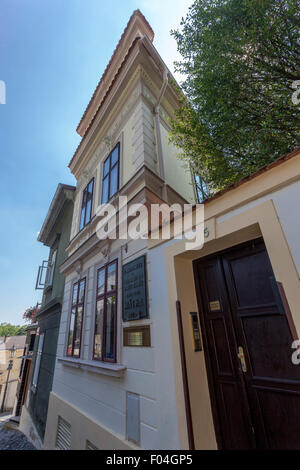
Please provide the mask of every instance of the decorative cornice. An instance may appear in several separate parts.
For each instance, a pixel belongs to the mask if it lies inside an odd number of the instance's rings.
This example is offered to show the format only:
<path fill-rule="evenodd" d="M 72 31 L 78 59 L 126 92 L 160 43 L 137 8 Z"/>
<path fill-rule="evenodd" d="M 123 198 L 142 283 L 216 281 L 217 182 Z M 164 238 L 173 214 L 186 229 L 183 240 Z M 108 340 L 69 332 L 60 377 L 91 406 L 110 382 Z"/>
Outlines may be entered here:
<path fill-rule="evenodd" d="M 101 78 L 89 103 L 85 111 L 77 128 L 77 131 L 82 137 L 87 129 L 91 120 L 96 113 L 98 109 L 102 99 L 111 83 L 133 42 L 138 37 L 142 38 L 145 34 L 149 39 L 152 42 L 154 38 L 154 33 L 150 25 L 140 10 L 135 10 L 130 18 L 117 46 Z"/>
<path fill-rule="evenodd" d="M 118 213 L 118 200 L 119 196 L 128 196 L 128 205 L 136 203 L 148 204 L 151 203 L 159 203 L 168 202 L 163 200 L 163 187 L 164 183 L 162 179 L 145 165 L 131 178 L 131 180 L 121 188 L 119 192 L 111 203 L 115 205 Z M 65 273 L 76 268 L 76 263 L 86 257 L 91 255 L 96 250 L 101 252 L 104 258 L 109 259 L 112 240 L 101 240 L 97 238 L 96 233 L 97 225 L 100 219 L 98 216 L 94 216 L 90 223 L 72 239 L 66 249 L 68 257 L 61 267 L 61 272 Z M 182 197 L 167 185 L 168 196 L 172 202 L 181 204 L 188 203 Z"/>
<path fill-rule="evenodd" d="M 112 142 L 115 142 L 121 130 L 123 122 L 125 122 L 142 92 L 139 82 L 141 75 L 143 69 L 141 65 L 138 65 L 126 83 L 125 87 L 121 88 L 120 84 L 115 90 L 115 93 L 122 91 L 113 107 L 110 111 L 110 116 L 105 119 L 105 123 L 103 126 L 103 116 L 107 111 L 107 107 L 112 105 L 110 103 L 105 107 L 103 107 L 96 117 L 91 127 L 87 136 L 80 143 L 69 166 L 71 170 L 75 175 L 80 171 L 78 167 L 83 165 L 82 157 L 86 153 L 87 159 L 92 147 L 97 146 L 91 159 L 92 163 L 87 163 L 88 167 L 93 166 L 95 160 L 106 153 Z M 100 136 L 95 136 L 100 129 L 102 131 Z M 96 138 L 99 142 L 96 143 Z"/>
<path fill-rule="evenodd" d="M 74 174 L 78 173 L 78 161 L 96 132 L 103 117 L 115 96 L 118 92 L 122 92 L 122 97 L 138 73 L 142 81 L 153 91 L 155 96 L 159 94 L 160 80 L 162 80 L 162 72 L 165 65 L 152 44 L 146 36 L 141 39 L 137 39 L 132 45 L 118 71 L 115 76 L 111 85 L 94 115 L 79 144 L 69 165 L 71 170 Z M 176 102 L 173 86 L 169 83 L 166 95 L 163 99 L 163 103 L 170 117 L 175 109 L 172 109 L 178 105 L 178 98 Z M 133 72 L 131 68 L 135 60 L 138 62 L 136 67 Z M 131 76 L 128 81 L 128 71 L 130 70 Z M 155 60 L 160 62 L 154 65 Z M 122 87 L 125 81 L 125 87 Z M 171 102 L 167 103 L 170 98 Z M 152 79 L 149 74 L 152 74 Z"/>

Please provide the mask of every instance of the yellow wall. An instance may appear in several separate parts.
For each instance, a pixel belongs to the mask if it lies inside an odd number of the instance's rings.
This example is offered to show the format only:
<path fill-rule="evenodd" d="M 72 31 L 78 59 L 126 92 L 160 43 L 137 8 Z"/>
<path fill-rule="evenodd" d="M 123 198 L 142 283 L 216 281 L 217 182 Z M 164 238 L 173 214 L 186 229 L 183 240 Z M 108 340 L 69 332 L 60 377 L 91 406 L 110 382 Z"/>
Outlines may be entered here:
<path fill-rule="evenodd" d="M 164 161 L 166 182 L 189 202 L 191 203 L 195 203 L 195 198 L 194 191 L 192 183 L 191 173 L 186 163 L 185 163 L 179 159 L 178 154 L 180 153 L 178 148 L 177 148 L 171 143 L 169 143 L 169 133 L 165 127 L 161 123 L 160 127 L 161 131 L 163 154 Z"/>
<path fill-rule="evenodd" d="M 8 385 L 6 393 L 5 402 L 5 410 L 12 409 L 16 398 L 16 392 L 22 359 L 20 358 L 23 354 L 23 349 L 17 349 L 14 354 L 14 358 L 10 358 L 10 351 L 8 350 L 0 351 L 0 372 L 3 372 L 0 376 L 0 407 L 2 406 L 3 398 L 7 379 L 8 375 L 7 367 L 9 363 L 9 360 L 13 360 L 13 367 L 10 372 L 9 377 Z"/>
<path fill-rule="evenodd" d="M 19 376 L 22 359 L 19 357 L 23 355 L 23 349 L 19 349 L 15 351 L 14 356 L 13 358 L 10 358 L 10 351 L 6 350 L 1 352 L 0 372 L 4 372 L 0 375 L 0 385 L 5 384 L 7 377 L 8 372 L 7 369 L 8 364 L 11 359 L 13 360 L 13 367 L 11 371 L 10 372 L 9 380 L 14 380 L 18 378 Z M 5 363 L 2 363 L 3 357 L 3 355 L 5 359 Z"/>
<path fill-rule="evenodd" d="M 194 353 L 189 312 L 198 311 L 192 266 L 192 261 L 255 238 L 263 237 L 276 280 L 282 282 L 298 334 L 300 333 L 300 283 L 296 260 L 299 255 L 299 247 L 291 244 L 299 232 L 300 217 L 288 218 L 286 211 L 297 214 L 294 197 L 299 196 L 300 155 L 239 187 L 205 204 L 205 227 L 209 228 L 209 234 L 202 249 L 195 251 L 187 251 L 184 240 L 174 241 L 165 248 L 172 341 L 173 347 L 173 359 L 175 364 L 180 363 L 180 356 L 175 301 L 180 299 L 182 311 L 186 358 L 195 442 L 197 449 L 213 449 L 217 447 L 209 395 L 205 362 L 203 351 Z M 188 444 L 183 385 L 181 371 L 177 367 L 175 381 L 181 448 L 187 448 Z M 149 246 L 156 246 L 152 241 Z"/>

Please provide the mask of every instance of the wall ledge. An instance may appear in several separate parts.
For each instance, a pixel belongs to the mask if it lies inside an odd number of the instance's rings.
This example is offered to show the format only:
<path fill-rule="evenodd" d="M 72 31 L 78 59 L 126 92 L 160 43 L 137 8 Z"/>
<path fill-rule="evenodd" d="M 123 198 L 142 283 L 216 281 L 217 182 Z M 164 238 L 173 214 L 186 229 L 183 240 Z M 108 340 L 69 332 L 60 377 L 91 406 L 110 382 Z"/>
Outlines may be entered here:
<path fill-rule="evenodd" d="M 86 370 L 93 373 L 107 375 L 118 378 L 123 377 L 126 370 L 126 367 L 120 364 L 115 364 L 103 362 L 82 360 L 83 359 L 76 359 L 64 357 L 58 358 L 58 362 L 62 363 L 64 366 L 76 368 L 83 370 Z"/>

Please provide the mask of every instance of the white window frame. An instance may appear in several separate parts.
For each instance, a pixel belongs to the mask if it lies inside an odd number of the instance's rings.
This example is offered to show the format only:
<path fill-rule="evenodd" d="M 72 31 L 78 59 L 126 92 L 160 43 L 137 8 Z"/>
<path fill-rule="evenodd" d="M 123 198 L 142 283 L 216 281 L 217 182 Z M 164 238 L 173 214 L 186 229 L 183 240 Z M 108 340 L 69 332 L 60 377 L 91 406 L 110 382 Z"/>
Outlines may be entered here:
<path fill-rule="evenodd" d="M 55 265 L 57 253 L 57 249 L 55 249 L 52 253 L 51 260 L 48 264 L 48 267 L 46 275 L 45 287 L 47 287 L 52 286 L 53 282 L 53 278 L 54 274 Z"/>
<path fill-rule="evenodd" d="M 41 333 L 39 337 L 38 347 L 37 352 L 35 366 L 33 376 L 32 384 L 34 391 L 36 390 L 37 386 L 40 368 L 40 365 L 43 348 L 44 340 L 44 333 Z"/>

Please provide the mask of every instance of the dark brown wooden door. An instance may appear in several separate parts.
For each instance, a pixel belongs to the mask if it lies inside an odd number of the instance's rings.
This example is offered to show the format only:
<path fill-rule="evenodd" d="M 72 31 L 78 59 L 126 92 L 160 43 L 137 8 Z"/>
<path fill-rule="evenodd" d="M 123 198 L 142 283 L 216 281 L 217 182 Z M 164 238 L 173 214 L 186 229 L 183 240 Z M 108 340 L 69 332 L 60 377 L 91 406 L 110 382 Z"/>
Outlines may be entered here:
<path fill-rule="evenodd" d="M 217 255 L 194 262 L 195 280 L 205 349 L 205 353 L 216 431 L 219 447 L 226 449 L 300 449 L 300 365 L 294 365 L 291 360 L 293 340 L 266 249 L 263 240 L 259 239 Z"/>

